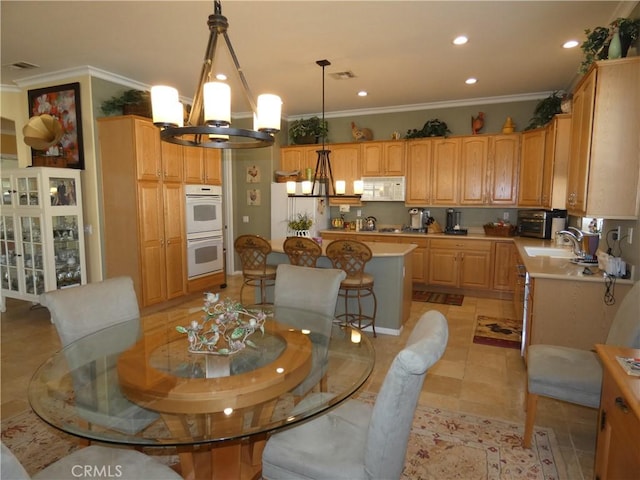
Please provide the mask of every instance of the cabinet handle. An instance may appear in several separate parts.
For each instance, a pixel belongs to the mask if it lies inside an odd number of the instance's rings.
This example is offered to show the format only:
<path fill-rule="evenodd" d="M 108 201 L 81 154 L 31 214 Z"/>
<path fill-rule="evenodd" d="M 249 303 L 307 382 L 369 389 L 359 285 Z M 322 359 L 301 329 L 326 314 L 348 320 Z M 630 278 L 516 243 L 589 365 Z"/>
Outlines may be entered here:
<path fill-rule="evenodd" d="M 615 405 L 625 413 L 625 414 L 629 412 L 628 406 L 622 397 L 616 397 L 615 401 Z"/>

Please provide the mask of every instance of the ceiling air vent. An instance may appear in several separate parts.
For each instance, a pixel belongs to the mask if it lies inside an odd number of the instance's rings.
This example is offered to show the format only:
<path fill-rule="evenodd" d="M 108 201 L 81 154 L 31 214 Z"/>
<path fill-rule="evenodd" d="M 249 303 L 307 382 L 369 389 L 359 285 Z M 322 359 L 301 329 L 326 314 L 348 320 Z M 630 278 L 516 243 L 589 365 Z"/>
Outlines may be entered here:
<path fill-rule="evenodd" d="M 353 72 L 349 71 L 345 71 L 341 72 L 338 72 L 330 74 L 330 76 L 337 80 L 345 80 L 355 78 L 355 74 Z"/>
<path fill-rule="evenodd" d="M 28 62 L 21 61 L 6 65 L 9 69 L 16 70 L 25 70 L 41 68 L 39 66 Z"/>

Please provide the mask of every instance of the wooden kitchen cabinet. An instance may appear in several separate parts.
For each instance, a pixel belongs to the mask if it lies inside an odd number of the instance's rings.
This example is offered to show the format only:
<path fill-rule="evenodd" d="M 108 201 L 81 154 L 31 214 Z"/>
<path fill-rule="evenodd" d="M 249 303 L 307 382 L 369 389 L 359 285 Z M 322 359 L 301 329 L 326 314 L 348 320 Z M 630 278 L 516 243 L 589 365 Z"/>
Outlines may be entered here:
<path fill-rule="evenodd" d="M 361 143 L 362 176 L 405 176 L 405 141 L 382 141 L 380 142 L 369 142 Z"/>
<path fill-rule="evenodd" d="M 184 175 L 184 181 L 188 184 L 197 184 L 218 185 L 222 185 L 221 153 L 221 149 L 215 149 L 195 147 L 183 147 Z"/>
<path fill-rule="evenodd" d="M 406 151 L 406 188 L 405 205 L 425 206 L 430 204 L 431 198 L 431 172 L 432 150 L 433 141 L 431 139 L 407 140 Z"/>
<path fill-rule="evenodd" d="M 493 278 L 492 289 L 505 292 L 514 292 L 516 284 L 517 274 L 517 266 L 519 259 L 516 247 L 513 241 L 496 241 L 494 245 L 493 259 L 494 259 Z"/>
<path fill-rule="evenodd" d="M 354 195 L 353 185 L 355 180 L 359 180 L 361 176 L 360 151 L 360 144 L 350 143 L 334 144 L 330 146 L 330 159 L 333 176 L 334 181 L 339 180 L 344 180 L 346 187 L 345 195 Z M 360 198 L 331 198 L 329 201 L 331 205 L 349 204 L 354 205 L 361 205 Z"/>
<path fill-rule="evenodd" d="M 638 172 L 640 168 L 640 145 L 637 138 L 640 127 L 640 116 L 629 114 L 629 108 L 636 108 L 640 103 L 640 57 L 629 57 L 621 59 L 594 62 L 574 91 L 567 189 L 567 209 L 571 215 L 620 219 L 636 219 L 638 215 Z"/>
<path fill-rule="evenodd" d="M 412 282 L 415 283 L 426 284 L 428 280 L 428 263 L 429 259 L 428 238 L 423 238 L 425 239 L 411 237 L 407 237 L 402 240 L 402 243 L 415 244 L 417 248 L 413 250 L 411 259 L 412 265 Z"/>
<path fill-rule="evenodd" d="M 159 132 L 149 119 L 132 116 L 102 118 L 98 120 L 100 151 L 103 168 L 101 173 L 103 197 L 105 279 L 125 274 L 132 278 L 140 306 L 145 307 L 184 295 L 186 291 L 184 208 L 182 149 L 175 150 L 172 144 L 160 143 Z M 168 168 L 151 177 L 148 167 L 150 163 L 149 152 L 156 152 L 160 157 L 157 164 L 161 166 L 165 164 Z M 155 130 L 155 141 L 152 143 L 150 124 Z"/>
<path fill-rule="evenodd" d="M 542 207 L 543 201 L 543 188 L 545 168 L 545 156 L 546 148 L 545 143 L 547 135 L 546 127 L 532 130 L 526 131 L 521 134 L 522 141 L 521 143 L 519 184 L 518 195 L 518 205 L 524 207 Z"/>
<path fill-rule="evenodd" d="M 125 132 L 127 136 L 132 136 L 135 143 L 135 151 L 137 154 L 134 158 L 138 180 L 156 180 L 160 177 L 162 168 L 162 159 L 158 128 L 151 122 L 145 121 L 141 118 L 131 122 L 127 125 L 132 131 L 128 130 Z M 115 139 L 109 139 L 109 141 L 118 141 Z"/>
<path fill-rule="evenodd" d="M 619 356 L 636 358 L 640 356 L 640 350 L 607 345 L 597 344 L 596 351 L 603 365 L 603 373 L 601 397 L 598 420 L 598 427 L 595 462 L 595 479 L 600 480 L 623 480 L 636 478 L 640 469 L 640 379 L 627 374 L 618 363 L 615 357 Z"/>
<path fill-rule="evenodd" d="M 428 279 L 430 284 L 459 288 L 491 289 L 491 278 L 492 242 L 482 240 L 432 239 L 429 244 Z"/>
<path fill-rule="evenodd" d="M 488 166 L 489 136 L 483 136 L 476 135 L 461 138 L 460 169 L 459 177 L 460 179 L 460 195 L 459 199 L 461 205 L 482 205 L 487 203 L 486 183 L 488 179 L 487 170 Z"/>
<path fill-rule="evenodd" d="M 317 161 L 317 150 L 322 149 L 321 145 L 294 145 L 292 146 L 282 147 L 280 154 L 280 170 L 286 172 L 295 171 L 295 170 L 299 171 L 301 176 L 304 175 L 306 168 L 311 168 L 315 173 L 315 169 Z"/>
<path fill-rule="evenodd" d="M 432 163 L 431 192 L 431 205 L 437 205 L 454 206 L 458 204 L 459 194 L 458 192 L 460 151 L 461 147 L 461 140 L 459 136 L 456 138 L 439 138 L 433 140 Z"/>

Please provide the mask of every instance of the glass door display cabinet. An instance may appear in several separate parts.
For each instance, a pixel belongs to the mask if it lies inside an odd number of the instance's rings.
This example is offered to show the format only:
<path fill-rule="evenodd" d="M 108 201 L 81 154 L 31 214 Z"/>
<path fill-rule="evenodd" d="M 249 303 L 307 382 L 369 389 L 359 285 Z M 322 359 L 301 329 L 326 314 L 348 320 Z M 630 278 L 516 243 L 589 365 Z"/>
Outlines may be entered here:
<path fill-rule="evenodd" d="M 1 175 L 1 186 L 2 190 L 0 220 L 0 280 L 2 300 L 1 311 L 5 311 L 5 301 L 7 297 L 30 301 L 37 303 L 39 295 L 47 291 L 75 286 L 86 283 L 84 236 L 81 196 L 80 171 L 60 168 L 37 167 L 21 169 L 4 170 Z"/>

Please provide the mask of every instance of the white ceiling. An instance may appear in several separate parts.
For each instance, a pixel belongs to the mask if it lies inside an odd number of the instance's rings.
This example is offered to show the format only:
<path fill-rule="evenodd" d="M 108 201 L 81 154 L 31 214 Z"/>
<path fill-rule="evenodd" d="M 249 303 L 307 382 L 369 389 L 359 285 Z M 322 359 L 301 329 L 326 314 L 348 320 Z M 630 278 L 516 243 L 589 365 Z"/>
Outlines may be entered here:
<path fill-rule="evenodd" d="M 560 47 L 568 39 L 585 40 L 584 29 L 607 24 L 618 16 L 628 16 L 638 2 L 598 1 L 355 1 L 255 1 L 223 0 L 222 13 L 229 19 L 229 37 L 254 95 L 268 91 L 282 96 L 284 115 L 295 116 L 321 112 L 322 72 L 315 60 L 328 59 L 333 64 L 326 69 L 326 112 L 399 110 L 440 102 L 482 103 L 487 97 L 528 96 L 568 89 L 575 81 L 582 54 L 579 47 L 568 51 Z M 177 87 L 183 97 L 192 98 L 209 34 L 206 19 L 213 11 L 213 1 L 1 1 L 1 84 L 27 86 L 54 72 L 89 65 L 144 85 L 167 84 Z M 7 67 L 17 61 L 37 64 L 39 69 L 19 71 Z M 471 38 L 466 46 L 456 47 L 450 41 L 461 33 Z M 234 112 L 247 112 L 249 108 L 240 96 L 234 98 Z M 348 80 L 334 80 L 332 72 L 351 71 L 356 77 Z M 470 76 L 478 77 L 478 84 L 468 87 L 463 81 Z M 362 88 L 370 93 L 365 99 L 355 95 Z"/>

